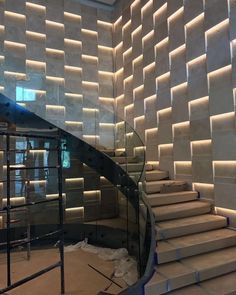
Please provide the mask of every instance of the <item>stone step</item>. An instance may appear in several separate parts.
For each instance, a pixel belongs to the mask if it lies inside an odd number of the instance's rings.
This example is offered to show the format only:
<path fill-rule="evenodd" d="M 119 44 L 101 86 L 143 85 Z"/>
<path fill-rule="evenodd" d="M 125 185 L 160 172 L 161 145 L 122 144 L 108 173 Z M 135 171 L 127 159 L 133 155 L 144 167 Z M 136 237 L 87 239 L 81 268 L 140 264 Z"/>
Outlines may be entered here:
<path fill-rule="evenodd" d="M 127 156 L 129 157 L 121 156 L 117 156 L 115 157 L 111 157 L 113 161 L 119 164 L 133 163 L 137 163 L 139 162 L 139 158 L 137 157 L 133 157 Z"/>
<path fill-rule="evenodd" d="M 151 171 L 146 171 L 145 177 L 146 181 L 156 181 L 168 178 L 169 174 L 167 171 L 155 170 Z"/>
<path fill-rule="evenodd" d="M 198 200 L 194 201 L 191 201 L 182 203 L 163 206 L 155 207 L 152 208 L 156 221 L 170 220 L 174 219 L 187 217 L 209 213 L 211 210 L 211 204 L 207 202 Z"/>
<path fill-rule="evenodd" d="M 210 253 L 198 255 L 188 258 L 183 259 L 179 262 L 172 262 L 161 265 L 159 265 L 151 280 L 146 284 L 145 289 L 145 295 L 154 295 L 163 294 L 170 291 L 175 290 L 179 288 L 201 282 L 207 280 L 236 271 L 236 247 L 231 247 L 222 250 L 218 250 Z M 164 292 L 162 287 L 166 284 L 166 289 Z M 165 282 L 163 279 L 164 276 Z"/>
<path fill-rule="evenodd" d="M 169 293 L 167 294 L 174 295 L 190 295 L 188 294 L 195 295 L 231 295 L 236 294 L 236 272 L 233 272 L 228 274 L 215 278 L 205 281 L 197 285 L 193 285 L 188 287 L 182 288 L 178 290 Z"/>
<path fill-rule="evenodd" d="M 158 263 L 164 263 L 179 260 L 188 257 L 208 252 L 218 250 L 223 248 L 230 247 L 236 245 L 236 232 L 235 230 L 224 228 L 226 229 L 221 229 L 200 233 L 190 235 L 182 237 L 169 239 L 166 241 L 160 241 L 157 248 L 158 258 Z"/>
<path fill-rule="evenodd" d="M 158 193 L 162 193 L 175 192 L 187 190 L 187 183 L 183 181 L 165 180 L 162 180 L 158 181 L 151 181 L 149 182 L 145 181 L 144 184 L 144 189 L 147 194 Z"/>
<path fill-rule="evenodd" d="M 173 220 L 160 222 L 156 225 L 157 239 L 158 240 L 166 239 L 170 238 L 183 236 L 195 233 L 198 233 L 222 228 L 227 226 L 227 219 L 222 216 L 211 214 L 205 214 L 201 215 L 195 216 Z"/>
<path fill-rule="evenodd" d="M 192 200 L 196 200 L 198 197 L 198 193 L 194 191 L 181 191 L 183 192 L 165 193 L 150 194 L 146 195 L 146 196 L 151 206 L 159 206 L 163 205 L 172 204 L 190 201 Z"/>
<path fill-rule="evenodd" d="M 144 170 L 144 163 L 142 162 L 138 163 L 134 163 L 122 164 L 119 166 L 124 170 L 128 172 L 140 172 Z"/>

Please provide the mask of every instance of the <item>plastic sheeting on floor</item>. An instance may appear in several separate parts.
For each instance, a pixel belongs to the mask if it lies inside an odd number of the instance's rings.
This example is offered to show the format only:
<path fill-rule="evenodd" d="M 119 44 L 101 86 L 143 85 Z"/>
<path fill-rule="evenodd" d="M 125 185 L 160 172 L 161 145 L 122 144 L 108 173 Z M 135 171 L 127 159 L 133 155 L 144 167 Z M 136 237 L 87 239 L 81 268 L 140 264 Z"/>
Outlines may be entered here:
<path fill-rule="evenodd" d="M 96 254 L 102 259 L 108 261 L 114 261 L 114 277 L 118 278 L 122 278 L 126 283 L 129 287 L 130 286 L 137 282 L 138 278 L 137 261 L 129 255 L 127 249 L 123 248 L 115 249 L 99 247 L 92 245 L 88 244 L 88 240 L 86 238 L 84 241 L 78 242 L 78 243 L 74 245 L 70 245 L 65 247 L 65 252 L 70 252 L 74 251 L 78 249 L 82 249 L 83 251 L 88 252 L 95 254 Z"/>

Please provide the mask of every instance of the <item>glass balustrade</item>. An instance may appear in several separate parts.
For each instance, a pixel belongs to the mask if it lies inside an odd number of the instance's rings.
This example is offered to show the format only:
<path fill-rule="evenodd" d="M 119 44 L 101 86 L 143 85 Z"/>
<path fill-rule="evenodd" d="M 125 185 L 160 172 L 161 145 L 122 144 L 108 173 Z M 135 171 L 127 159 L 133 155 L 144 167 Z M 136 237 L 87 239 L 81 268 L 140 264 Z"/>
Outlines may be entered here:
<path fill-rule="evenodd" d="M 130 255 L 137 258 L 140 277 L 147 276 L 153 263 L 153 223 L 151 212 L 143 196 L 139 185 L 143 179 L 143 174 L 145 162 L 145 149 L 140 138 L 133 128 L 115 114 L 114 109 L 114 100 L 102 98 L 95 100 L 86 95 L 86 99 L 80 93 L 72 92 L 57 84 L 47 85 L 40 75 L 31 75 L 29 79 L 21 81 L 13 81 L 11 87 L 5 89 L 4 94 L 18 104 L 13 107 L 13 114 L 8 125 L 2 120 L 2 128 L 8 131 L 45 136 L 59 136 L 62 162 L 62 184 L 65 230 L 65 243 L 76 243 L 87 238 L 90 244 L 113 248 L 127 248 Z M 29 226 L 35 237 L 44 235 L 46 230 L 56 231 L 58 220 L 58 205 L 52 200 L 58 196 L 57 172 L 55 167 L 57 160 L 56 151 L 58 147 L 53 141 L 20 136 L 13 138 L 11 144 L 12 154 L 11 162 L 17 169 L 11 172 L 11 179 L 12 203 L 36 202 L 40 200 L 51 200 L 52 202 L 39 204 L 29 208 L 28 219 L 23 218 L 23 212 L 17 211 L 12 219 L 20 221 L 11 224 L 15 230 L 12 239 L 16 240 L 26 233 Z M 4 137 L 2 137 L 0 159 L 3 167 L 0 172 L 1 207 L 4 207 L 6 191 L 6 172 L 4 167 L 6 163 Z M 50 124 L 34 116 L 24 117 L 21 125 L 19 117 L 24 107 L 50 123 Z M 56 243 L 57 237 L 47 237 L 43 244 L 51 245 Z M 3 213 L 0 221 L 4 232 L 5 225 Z M 32 170 L 19 169 L 26 166 L 36 168 Z M 142 288 L 141 284 L 136 284 L 136 288 Z M 14 122 L 14 111 L 17 115 Z M 4 234 L 0 237 L 4 240 Z"/>

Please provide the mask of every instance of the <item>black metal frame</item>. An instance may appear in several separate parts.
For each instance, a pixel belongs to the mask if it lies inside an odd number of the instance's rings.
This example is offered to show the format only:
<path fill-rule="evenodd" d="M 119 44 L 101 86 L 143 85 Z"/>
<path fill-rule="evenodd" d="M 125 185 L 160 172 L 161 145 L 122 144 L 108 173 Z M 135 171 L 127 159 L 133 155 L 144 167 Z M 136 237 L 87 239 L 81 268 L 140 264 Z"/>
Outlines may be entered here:
<path fill-rule="evenodd" d="M 7 256 L 7 287 L 0 290 L 0 294 L 4 294 L 4 293 L 22 285 L 60 266 L 61 295 L 65 293 L 64 266 L 64 229 L 63 231 L 64 217 L 63 201 L 62 190 L 62 171 L 61 148 L 61 144 L 60 133 L 56 136 L 52 137 L 21 133 L 17 132 L 0 132 L 0 135 L 6 136 L 6 151 L 7 173 L 7 206 L 1 209 L 0 212 L 6 212 L 7 216 L 7 229 L 6 227 L 7 234 L 7 238 L 6 243 L 1 243 L 0 247 L 1 246 L 6 246 Z M 57 152 L 57 165 L 52 167 L 46 167 L 47 168 L 52 168 L 57 169 L 58 173 L 58 197 L 51 200 L 47 200 L 35 202 L 26 202 L 25 204 L 17 205 L 11 205 L 10 198 L 10 184 L 11 182 L 10 171 L 15 170 L 19 170 L 19 166 L 15 168 L 11 167 L 10 162 L 10 155 L 11 151 L 10 146 L 10 138 L 15 136 L 20 137 L 49 139 L 57 141 L 57 149 L 55 149 Z M 37 241 L 46 237 L 51 236 L 59 233 L 59 244 L 60 260 L 57 262 L 41 270 L 18 281 L 12 284 L 11 275 L 11 249 L 23 245 L 27 245 L 27 253 L 28 258 L 30 257 L 29 253 L 30 247 L 30 243 L 33 241 Z M 59 211 L 59 219 L 58 230 L 34 238 L 28 237 L 25 239 L 15 241 L 11 241 L 11 221 L 10 217 L 11 213 L 11 210 L 18 208 L 26 208 L 37 205 L 43 203 L 56 202 L 54 201 L 58 201 Z M 30 167 L 20 168 L 21 169 L 45 169 L 45 167 Z"/>

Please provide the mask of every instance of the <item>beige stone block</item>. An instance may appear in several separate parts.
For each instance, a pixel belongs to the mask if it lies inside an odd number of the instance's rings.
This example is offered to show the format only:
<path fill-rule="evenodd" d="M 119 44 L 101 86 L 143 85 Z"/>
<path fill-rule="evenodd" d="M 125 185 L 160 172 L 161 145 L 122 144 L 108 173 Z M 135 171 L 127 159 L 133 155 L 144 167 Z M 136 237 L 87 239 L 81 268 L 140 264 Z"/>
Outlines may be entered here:
<path fill-rule="evenodd" d="M 206 0 L 205 3 L 205 24 L 206 30 L 210 29 L 211 28 L 224 20 L 228 18 L 228 5 L 227 0 Z"/>

